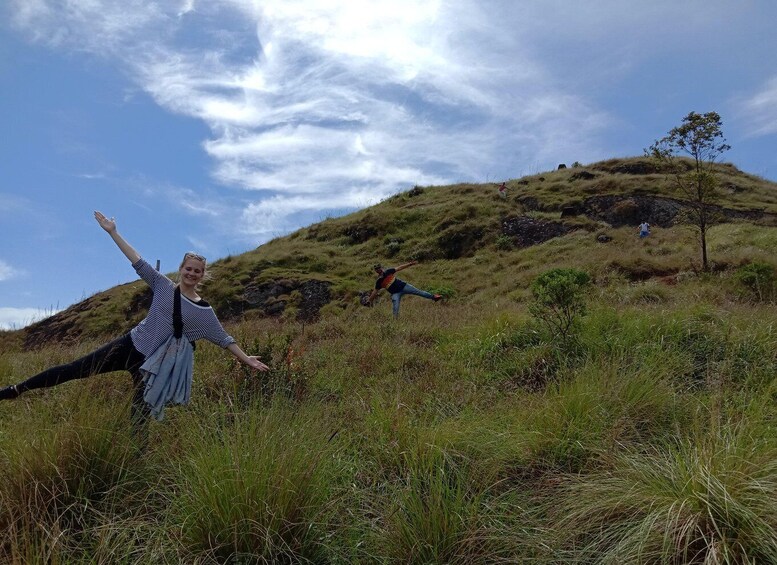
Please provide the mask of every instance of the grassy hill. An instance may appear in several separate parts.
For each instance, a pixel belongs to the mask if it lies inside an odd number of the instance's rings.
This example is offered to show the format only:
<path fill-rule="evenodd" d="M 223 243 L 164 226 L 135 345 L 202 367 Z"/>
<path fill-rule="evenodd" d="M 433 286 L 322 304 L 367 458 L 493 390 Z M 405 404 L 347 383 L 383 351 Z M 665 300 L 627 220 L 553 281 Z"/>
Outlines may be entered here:
<path fill-rule="evenodd" d="M 137 457 L 127 430 L 129 379 L 120 373 L 37 392 L 0 405 L 0 560 L 11 562 L 224 563 L 510 563 L 714 563 L 777 562 L 777 435 L 774 431 L 777 357 L 774 291 L 755 293 L 736 274 L 749 263 L 774 264 L 777 245 L 777 185 L 721 164 L 720 220 L 708 234 L 712 273 L 702 273 L 694 230 L 679 223 L 684 205 L 651 160 L 631 157 L 509 180 L 507 199 L 500 199 L 493 184 L 416 187 L 365 210 L 315 224 L 244 254 L 217 260 L 203 293 L 247 352 L 261 355 L 273 366 L 269 375 L 253 376 L 209 343 L 197 349 L 192 405 L 168 410 L 165 422 L 152 422 L 152 448 Z M 0 334 L 0 384 L 14 383 L 53 363 L 68 361 L 141 320 L 150 295 L 141 282 L 107 290 L 25 330 Z M 584 269 L 593 279 L 587 311 L 573 340 L 559 340 L 529 314 L 530 284 L 539 274 L 556 267 Z M 373 286 L 372 263 L 399 263 L 419 260 L 402 278 L 450 297 L 443 304 L 405 297 L 400 320 L 392 321 L 387 298 L 371 309 L 358 306 L 358 295 Z M 645 219 L 655 227 L 649 239 L 637 239 L 635 226 Z"/>
<path fill-rule="evenodd" d="M 605 279 L 616 273 L 634 281 L 698 270 L 699 258 L 687 229 L 660 230 L 647 248 L 632 237 L 637 225 L 646 220 L 655 227 L 672 228 L 678 223 L 681 206 L 670 180 L 651 160 L 644 158 L 618 159 L 529 176 L 508 182 L 508 199 L 499 198 L 493 185 L 464 184 L 439 187 L 417 187 L 364 210 L 343 217 L 329 219 L 274 240 L 248 253 L 221 259 L 208 266 L 213 277 L 203 291 L 223 320 L 237 320 L 267 315 L 309 321 L 317 319 L 323 306 L 326 312 L 354 307 L 358 293 L 371 287 L 372 266 L 377 260 L 386 263 L 416 259 L 425 265 L 412 271 L 413 280 L 456 292 L 461 299 L 490 301 L 494 295 L 519 293 L 541 271 L 554 265 L 577 266 Z M 775 184 L 740 171 L 726 163 L 717 167 L 721 183 L 721 220 L 730 222 L 712 235 L 711 250 L 715 271 L 730 269 L 748 261 L 772 257 L 768 231 L 756 226 L 777 226 L 777 191 Z M 0 333 L 0 342 L 24 340 L 26 347 L 124 333 L 144 317 L 151 295 L 143 282 L 139 281 L 104 291 L 20 332 Z M 609 244 L 590 245 L 600 234 L 614 238 Z M 529 248 L 561 234 L 565 236 L 541 249 Z M 513 277 L 499 276 L 500 270 L 514 267 Z M 746 255 L 737 255 L 746 246 Z"/>

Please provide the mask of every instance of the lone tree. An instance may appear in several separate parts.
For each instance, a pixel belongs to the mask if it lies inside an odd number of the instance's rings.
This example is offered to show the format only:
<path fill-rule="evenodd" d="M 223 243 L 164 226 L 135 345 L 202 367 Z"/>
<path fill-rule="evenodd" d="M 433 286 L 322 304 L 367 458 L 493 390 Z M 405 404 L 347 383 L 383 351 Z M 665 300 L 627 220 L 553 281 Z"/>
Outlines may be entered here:
<path fill-rule="evenodd" d="M 714 220 L 714 209 L 712 205 L 719 197 L 717 176 L 712 166 L 721 154 L 730 149 L 721 131 L 722 122 L 720 116 L 715 111 L 702 114 L 691 112 L 681 120 L 683 124 L 670 130 L 668 135 L 658 140 L 649 148 L 645 150 L 646 154 L 655 158 L 669 166 L 677 187 L 689 203 L 689 220 L 699 231 L 703 271 L 709 270 L 706 235 L 709 227 Z M 689 156 L 693 161 L 690 168 L 677 157 L 683 154 Z"/>

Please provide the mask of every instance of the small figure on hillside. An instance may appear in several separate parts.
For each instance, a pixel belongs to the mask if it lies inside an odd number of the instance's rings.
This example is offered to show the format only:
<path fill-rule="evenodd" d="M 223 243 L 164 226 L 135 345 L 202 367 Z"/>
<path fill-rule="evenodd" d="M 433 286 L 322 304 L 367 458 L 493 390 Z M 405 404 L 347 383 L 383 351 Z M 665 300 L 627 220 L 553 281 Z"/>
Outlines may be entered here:
<path fill-rule="evenodd" d="M 639 236 L 640 238 L 644 238 L 650 235 L 650 227 L 649 223 L 645 222 L 644 222 L 640 224 L 639 229 Z"/>
<path fill-rule="evenodd" d="M 500 186 L 498 188 L 498 193 L 501 198 L 505 199 L 507 196 L 507 190 L 506 183 L 502 182 Z"/>
<path fill-rule="evenodd" d="M 52 367 L 20 383 L 0 389 L 0 400 L 13 399 L 32 389 L 45 388 L 103 373 L 125 370 L 131 374 L 134 388 L 131 410 L 132 431 L 141 448 L 147 444 L 147 422 L 150 414 L 161 420 L 165 404 L 170 403 L 186 404 L 189 400 L 193 365 L 193 347 L 196 340 L 204 338 L 228 350 L 241 362 L 255 370 L 265 371 L 269 368 L 255 356 L 246 355 L 231 336 L 225 332 L 211 306 L 198 295 L 197 290 L 206 273 L 206 259 L 200 255 L 186 252 L 180 265 L 177 284 L 151 266 L 138 253 L 118 232 L 115 220 L 95 211 L 94 216 L 100 227 L 108 233 L 142 279 L 151 287 L 153 298 L 146 317 L 128 333 L 114 340 L 91 353 L 68 364 Z"/>
<path fill-rule="evenodd" d="M 394 268 L 384 269 L 382 265 L 376 264 L 373 268 L 378 276 L 373 290 L 367 299 L 365 305 L 371 305 L 374 300 L 381 289 L 387 290 L 391 295 L 393 306 L 393 314 L 394 318 L 398 318 L 399 314 L 400 302 L 403 295 L 408 294 L 420 296 L 432 300 L 436 302 L 442 299 L 442 295 L 434 294 L 416 288 L 404 281 L 396 277 L 397 272 L 417 264 L 417 261 L 412 261 Z"/>

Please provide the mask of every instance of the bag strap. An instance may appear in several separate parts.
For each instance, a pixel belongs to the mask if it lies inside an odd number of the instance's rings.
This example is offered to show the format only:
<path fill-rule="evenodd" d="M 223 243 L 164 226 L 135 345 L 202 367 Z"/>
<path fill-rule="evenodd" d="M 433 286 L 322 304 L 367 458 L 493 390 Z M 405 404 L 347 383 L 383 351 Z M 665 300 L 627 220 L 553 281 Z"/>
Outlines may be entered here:
<path fill-rule="evenodd" d="M 174 334 L 175 338 L 180 339 L 183 334 L 183 325 L 181 311 L 181 294 L 180 287 L 176 286 L 174 291 L 173 312 L 173 318 Z"/>

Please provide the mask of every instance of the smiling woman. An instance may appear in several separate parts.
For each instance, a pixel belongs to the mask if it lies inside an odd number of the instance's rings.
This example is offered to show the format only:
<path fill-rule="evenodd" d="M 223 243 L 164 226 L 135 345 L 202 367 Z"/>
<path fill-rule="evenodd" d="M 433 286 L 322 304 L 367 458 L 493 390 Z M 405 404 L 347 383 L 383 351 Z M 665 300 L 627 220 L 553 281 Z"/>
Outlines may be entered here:
<path fill-rule="evenodd" d="M 225 332 L 210 305 L 198 295 L 197 286 L 206 275 L 206 259 L 195 253 L 186 253 L 179 268 L 179 284 L 175 283 L 152 267 L 138 253 L 118 232 L 115 220 L 97 211 L 93 214 L 100 226 L 107 232 L 141 277 L 153 290 L 153 298 L 147 317 L 127 334 L 118 338 L 95 351 L 70 363 L 48 369 L 16 385 L 12 385 L 0 390 L 0 400 L 12 399 L 29 390 L 54 386 L 71 380 L 84 378 L 97 374 L 123 370 L 130 372 L 134 386 L 131 418 L 134 434 L 142 446 L 147 442 L 147 421 L 150 413 L 161 420 L 165 404 L 170 403 L 187 403 L 190 396 L 193 358 L 193 343 L 198 339 L 204 338 L 228 350 L 239 360 L 253 369 L 265 371 L 269 368 L 256 357 L 246 355 L 231 336 Z"/>

